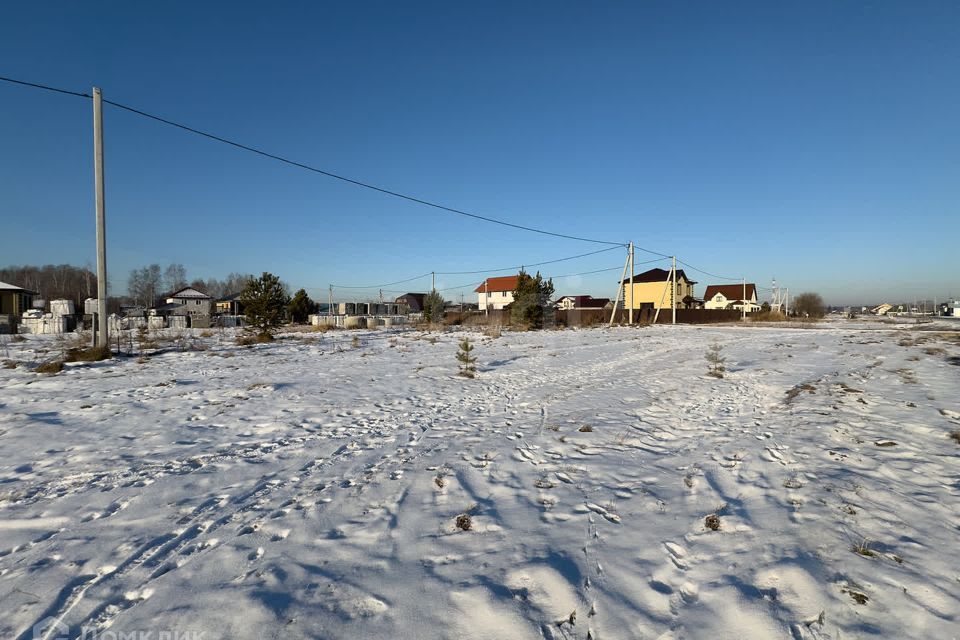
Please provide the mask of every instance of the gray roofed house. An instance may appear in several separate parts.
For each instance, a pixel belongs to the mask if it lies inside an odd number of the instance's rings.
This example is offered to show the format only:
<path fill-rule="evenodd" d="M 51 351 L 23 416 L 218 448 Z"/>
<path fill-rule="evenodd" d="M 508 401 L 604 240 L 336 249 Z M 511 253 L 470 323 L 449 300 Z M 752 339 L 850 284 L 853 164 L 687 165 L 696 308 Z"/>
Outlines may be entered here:
<path fill-rule="evenodd" d="M 165 297 L 166 304 L 160 308 L 166 308 L 170 305 L 178 305 L 189 315 L 204 315 L 208 316 L 212 314 L 213 306 L 213 298 L 206 294 L 192 287 L 184 287 L 176 292 Z M 181 313 L 177 313 L 174 315 L 181 315 Z"/>

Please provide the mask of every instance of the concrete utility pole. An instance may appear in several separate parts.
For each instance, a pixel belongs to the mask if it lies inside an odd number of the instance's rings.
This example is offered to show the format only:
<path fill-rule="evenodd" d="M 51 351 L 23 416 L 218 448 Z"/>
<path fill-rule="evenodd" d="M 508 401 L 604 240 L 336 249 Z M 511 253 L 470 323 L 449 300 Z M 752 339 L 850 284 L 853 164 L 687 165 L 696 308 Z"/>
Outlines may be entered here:
<path fill-rule="evenodd" d="M 633 325 L 633 306 L 634 308 L 633 300 L 634 292 L 633 288 L 634 268 L 634 245 L 632 241 L 629 242 L 629 276 L 630 298 L 630 304 L 628 312 L 628 324 Z"/>
<path fill-rule="evenodd" d="M 676 257 L 672 256 L 672 290 L 671 294 L 672 306 L 672 324 L 676 324 L 676 312 L 677 308 L 676 301 L 677 286 L 676 277 Z"/>
<path fill-rule="evenodd" d="M 328 316 L 333 315 L 333 289 L 332 285 L 329 285 L 328 292 Z"/>
<path fill-rule="evenodd" d="M 742 320 L 746 321 L 746 303 L 747 305 L 746 297 L 745 276 L 742 280 L 743 284 L 742 313 Z"/>
<path fill-rule="evenodd" d="M 435 291 L 436 290 L 435 285 L 435 272 L 432 272 L 431 274 L 432 280 L 431 291 Z"/>
<path fill-rule="evenodd" d="M 97 338 L 97 347 L 109 347 L 107 308 L 107 282 L 106 259 L 105 226 L 105 189 L 103 155 L 102 98 L 100 88 L 93 87 L 94 152 L 95 194 L 96 224 L 97 272 L 98 281 L 97 286 L 98 302 L 97 309 L 99 332 Z"/>
<path fill-rule="evenodd" d="M 621 297 L 623 293 L 624 305 L 626 308 L 626 290 L 624 283 L 626 282 L 627 270 L 630 265 L 630 257 L 629 252 L 625 259 L 624 265 L 620 280 L 618 282 L 617 292 L 613 309 L 611 310 L 611 314 L 608 326 L 612 326 L 614 322 Z M 631 292 L 631 301 L 632 299 L 632 290 Z M 631 273 L 631 280 L 632 278 L 632 271 Z"/>

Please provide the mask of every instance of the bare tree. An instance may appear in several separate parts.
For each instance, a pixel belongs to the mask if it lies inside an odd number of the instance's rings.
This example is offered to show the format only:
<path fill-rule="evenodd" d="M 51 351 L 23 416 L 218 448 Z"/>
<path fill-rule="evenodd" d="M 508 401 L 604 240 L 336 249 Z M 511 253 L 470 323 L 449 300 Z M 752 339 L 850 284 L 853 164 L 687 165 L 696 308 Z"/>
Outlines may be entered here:
<path fill-rule="evenodd" d="M 174 292 L 186 286 L 187 282 L 186 270 L 183 264 L 174 263 L 167 266 L 164 272 L 164 284 L 168 292 Z"/>
<path fill-rule="evenodd" d="M 80 307 L 85 298 L 92 297 L 91 292 L 96 290 L 96 277 L 89 269 L 64 264 L 60 265 L 28 266 L 12 266 L 0 269 L 0 281 L 7 282 L 37 292 L 41 298 L 48 300 L 59 299 L 73 300 Z"/>
<path fill-rule="evenodd" d="M 156 303 L 162 284 L 161 269 L 158 264 L 154 264 L 147 267 L 132 270 L 128 279 L 128 294 L 134 303 L 143 305 L 147 307 L 153 307 Z"/>

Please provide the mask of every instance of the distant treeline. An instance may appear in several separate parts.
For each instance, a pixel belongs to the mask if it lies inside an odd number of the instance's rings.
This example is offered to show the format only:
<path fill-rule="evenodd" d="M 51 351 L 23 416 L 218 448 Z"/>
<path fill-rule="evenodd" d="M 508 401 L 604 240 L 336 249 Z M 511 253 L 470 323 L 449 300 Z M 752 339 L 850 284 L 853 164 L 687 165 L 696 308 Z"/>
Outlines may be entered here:
<path fill-rule="evenodd" d="M 240 292 L 253 276 L 248 274 L 232 273 L 222 280 L 216 278 L 187 280 L 186 270 L 182 264 L 172 264 L 163 269 L 157 263 L 131 271 L 127 278 L 127 295 L 119 295 L 113 286 L 109 296 L 111 311 L 117 310 L 121 304 L 137 304 L 151 307 L 161 303 L 166 295 L 186 286 L 191 286 L 215 298 L 221 298 Z M 65 299 L 73 300 L 79 309 L 83 310 L 83 301 L 88 298 L 95 298 L 97 294 L 97 277 L 90 268 L 64 265 L 12 266 L 0 269 L 0 281 L 34 291 L 44 300 Z"/>
<path fill-rule="evenodd" d="M 83 300 L 90 297 L 96 297 L 97 289 L 97 276 L 88 268 L 62 264 L 60 265 L 28 266 L 12 266 L 0 269 L 0 281 L 37 292 L 40 297 L 48 301 L 55 299 L 71 299 L 82 309 Z"/>
<path fill-rule="evenodd" d="M 151 307 L 161 303 L 165 296 L 187 286 L 192 287 L 216 299 L 240 293 L 248 281 L 255 278 L 249 274 L 231 273 L 223 281 L 213 278 L 188 280 L 185 266 L 175 263 L 169 265 L 163 270 L 159 264 L 154 264 L 130 271 L 127 284 L 127 292 L 130 303 Z"/>

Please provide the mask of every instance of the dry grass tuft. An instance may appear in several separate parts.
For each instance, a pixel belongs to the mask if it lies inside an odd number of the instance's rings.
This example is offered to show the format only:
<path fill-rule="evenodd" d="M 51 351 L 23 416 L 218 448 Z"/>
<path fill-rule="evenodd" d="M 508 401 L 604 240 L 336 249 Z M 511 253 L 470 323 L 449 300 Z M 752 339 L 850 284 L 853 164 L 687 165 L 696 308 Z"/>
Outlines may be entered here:
<path fill-rule="evenodd" d="M 721 529 L 721 525 L 720 516 L 715 513 L 706 516 L 705 520 L 705 524 L 706 528 L 712 531 L 718 531 Z"/>
<path fill-rule="evenodd" d="M 859 555 L 866 557 L 873 557 L 876 555 L 869 547 L 869 541 L 865 538 L 861 543 L 852 547 L 852 550 Z"/>
<path fill-rule="evenodd" d="M 56 374 L 62 371 L 64 366 L 63 361 L 57 360 L 53 360 L 43 363 L 37 367 L 34 372 L 46 374 Z"/>
<path fill-rule="evenodd" d="M 593 429 L 591 425 L 583 425 L 577 430 L 580 432 L 593 432 Z"/>
<path fill-rule="evenodd" d="M 274 339 L 272 335 L 268 333 L 261 333 L 257 334 L 243 334 L 238 336 L 235 341 L 238 346 L 251 346 L 255 344 L 266 343 L 272 342 Z"/>
<path fill-rule="evenodd" d="M 472 526 L 472 519 L 470 515 L 465 513 L 457 516 L 455 522 L 457 528 L 463 531 L 467 531 L 471 530 Z"/>
<path fill-rule="evenodd" d="M 495 339 L 501 337 L 502 335 L 501 327 L 494 325 L 485 327 L 483 332 L 485 336 Z"/>
<path fill-rule="evenodd" d="M 956 430 L 950 433 L 950 438 L 951 438 L 958 444 L 960 444 L 960 430 Z"/>
<path fill-rule="evenodd" d="M 15 343 L 21 343 L 26 341 L 27 339 L 23 336 L 19 334 L 15 334 L 11 337 L 11 341 Z"/>
<path fill-rule="evenodd" d="M 786 393 L 786 401 L 789 402 L 801 394 L 801 392 L 805 391 L 810 394 L 814 394 L 816 390 L 814 386 L 808 383 L 803 383 L 805 384 L 798 385 L 790 389 Z"/>
<path fill-rule="evenodd" d="M 846 593 L 859 605 L 865 605 L 869 599 L 867 595 L 861 592 L 850 587 L 842 587 L 842 592 Z"/>
<path fill-rule="evenodd" d="M 113 354 L 109 347 L 99 346 L 100 347 L 74 348 L 68 350 L 66 355 L 65 362 L 92 362 L 106 360 L 112 358 Z"/>

